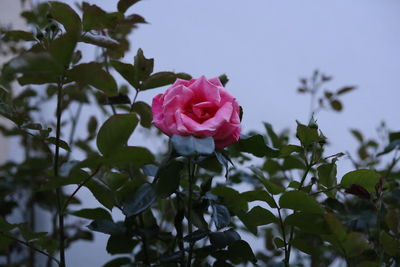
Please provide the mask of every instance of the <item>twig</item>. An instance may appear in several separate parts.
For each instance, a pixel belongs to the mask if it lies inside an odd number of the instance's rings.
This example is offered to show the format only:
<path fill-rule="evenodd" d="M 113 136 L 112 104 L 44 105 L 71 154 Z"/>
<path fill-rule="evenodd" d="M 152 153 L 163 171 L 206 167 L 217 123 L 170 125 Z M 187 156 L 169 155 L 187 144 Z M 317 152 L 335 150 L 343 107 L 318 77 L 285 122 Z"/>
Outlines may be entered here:
<path fill-rule="evenodd" d="M 0 234 L 9 239 L 13 240 L 30 248 L 35 251 L 44 255 L 56 262 L 60 267 L 61 265 L 60 261 L 55 258 L 46 252 L 39 249 L 34 246 L 28 242 L 21 240 L 5 233 L 1 231 L 0 230 Z"/>

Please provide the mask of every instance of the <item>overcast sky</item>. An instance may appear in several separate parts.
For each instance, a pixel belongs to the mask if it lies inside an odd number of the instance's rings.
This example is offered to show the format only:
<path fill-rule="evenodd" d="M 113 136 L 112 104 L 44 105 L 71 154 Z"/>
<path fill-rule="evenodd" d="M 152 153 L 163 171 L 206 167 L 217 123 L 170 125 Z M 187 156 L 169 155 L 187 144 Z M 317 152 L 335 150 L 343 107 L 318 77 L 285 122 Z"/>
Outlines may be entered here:
<path fill-rule="evenodd" d="M 332 144 L 328 151 L 333 153 L 354 149 L 355 142 L 349 133 L 348 128 L 359 128 L 368 136 L 376 136 L 375 127 L 384 119 L 392 130 L 399 130 L 397 104 L 399 100 L 400 64 L 400 0 L 334 0 L 328 1 L 306 0 L 301 1 L 263 0 L 242 1 L 234 0 L 142 0 L 126 13 L 139 13 L 151 24 L 140 26 L 132 36 L 132 50 L 123 60 L 131 62 L 138 47 L 143 49 L 146 57 L 155 57 L 155 70 L 162 71 L 169 70 L 189 73 L 195 77 L 203 75 L 211 77 L 226 73 L 230 79 L 227 89 L 235 96 L 244 109 L 243 129 L 247 130 L 254 129 L 262 130 L 262 121 L 270 122 L 278 130 L 288 127 L 294 128 L 296 119 L 306 123 L 309 113 L 309 99 L 296 93 L 299 78 L 310 75 L 316 68 L 335 77 L 327 88 L 336 89 L 344 85 L 357 85 L 359 89 L 343 98 L 344 110 L 341 114 L 322 112 L 317 117 L 319 125 Z M 100 249 L 96 257 L 79 253 L 86 247 L 82 242 L 71 251 L 77 255 L 68 259 L 71 266 L 75 266 L 84 259 L 90 261 L 86 266 L 100 266 L 109 257 L 104 251 L 106 239 L 101 235 L 101 241 L 90 247 Z M 116 1 L 99 1 L 90 1 L 108 10 L 115 10 Z M 148 101 L 163 88 L 143 93 L 139 98 Z M 350 165 L 343 159 L 338 163 L 342 172 Z M 93 201 L 92 208 L 98 205 Z"/>

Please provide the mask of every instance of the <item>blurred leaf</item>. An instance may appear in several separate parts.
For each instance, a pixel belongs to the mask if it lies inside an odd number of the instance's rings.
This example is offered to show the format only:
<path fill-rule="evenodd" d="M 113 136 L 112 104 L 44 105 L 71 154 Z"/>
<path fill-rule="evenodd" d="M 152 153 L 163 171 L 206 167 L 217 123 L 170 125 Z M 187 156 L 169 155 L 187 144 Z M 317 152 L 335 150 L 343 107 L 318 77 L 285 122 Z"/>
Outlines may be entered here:
<path fill-rule="evenodd" d="M 140 1 L 141 0 L 119 0 L 117 5 L 118 9 L 119 12 L 124 13 L 125 13 L 128 8 Z"/>
<path fill-rule="evenodd" d="M 119 254 L 124 254 L 131 253 L 134 248 L 136 244 L 136 241 L 135 241 L 131 238 L 125 235 L 111 235 L 108 240 L 106 249 L 108 253 L 112 255 Z"/>
<path fill-rule="evenodd" d="M 383 231 L 381 231 L 380 234 L 380 242 L 382 245 L 383 249 L 385 252 L 387 254 L 391 256 L 396 256 L 400 254 L 400 241 L 398 240 L 397 240 L 388 234 Z"/>
<path fill-rule="evenodd" d="M 156 185 L 156 192 L 160 197 L 165 198 L 176 192 L 179 186 L 181 176 L 181 172 L 184 168 L 185 164 L 183 162 L 175 160 L 170 160 L 166 165 L 161 165 L 157 172 L 156 177 L 157 180 Z"/>
<path fill-rule="evenodd" d="M 204 155 L 208 155 L 214 153 L 215 147 L 213 137 L 199 138 L 192 136 L 182 136 L 174 134 L 170 139 L 172 145 L 178 154 L 185 156 Z"/>
<path fill-rule="evenodd" d="M 231 258 L 238 259 L 245 261 L 250 261 L 254 263 L 258 261 L 257 260 L 251 248 L 247 242 L 243 240 L 238 240 L 231 244 L 228 248 L 228 252 Z"/>
<path fill-rule="evenodd" d="M 221 205 L 215 204 L 213 205 L 212 206 L 212 219 L 215 224 L 216 228 L 219 229 L 223 228 L 229 225 L 231 220 L 230 214 L 228 209 L 225 206 Z"/>
<path fill-rule="evenodd" d="M 343 242 L 346 239 L 347 235 L 346 229 L 337 217 L 332 213 L 326 213 L 324 216 L 329 228 L 334 235 L 339 241 L 339 242 Z"/>
<path fill-rule="evenodd" d="M 233 144 L 232 146 L 237 150 L 241 152 L 245 152 L 250 153 L 257 157 L 278 157 L 279 155 L 279 150 L 274 149 L 267 146 L 262 135 L 257 134 L 253 136 L 249 137 L 242 135 L 237 143 Z"/>
<path fill-rule="evenodd" d="M 58 146 L 63 149 L 67 151 L 71 151 L 70 147 L 69 147 L 68 143 L 63 140 L 59 139 L 58 142 Z M 55 137 L 51 137 L 47 138 L 47 140 L 49 143 L 54 145 L 57 146 L 57 141 Z"/>
<path fill-rule="evenodd" d="M 73 32 L 77 34 L 79 34 L 81 30 L 81 21 L 79 15 L 67 4 L 59 2 L 54 1 L 50 1 L 50 12 L 52 17 L 63 25 L 67 32 Z"/>
<path fill-rule="evenodd" d="M 15 228 L 16 226 L 17 228 L 17 225 L 11 224 L 6 221 L 1 215 L 0 218 L 0 231 L 8 232 L 9 231 Z"/>
<path fill-rule="evenodd" d="M 142 91 L 154 88 L 156 88 L 160 87 L 174 83 L 177 78 L 176 74 L 172 72 L 160 72 L 152 74 L 148 79 L 147 79 L 142 83 L 141 89 Z"/>
<path fill-rule="evenodd" d="M 5 65 L 2 72 L 6 75 L 11 75 L 15 73 L 32 74 L 37 74 L 60 75 L 63 70 L 62 66 L 49 54 L 44 52 L 36 53 L 29 52 L 18 56 L 14 58 Z"/>
<path fill-rule="evenodd" d="M 296 136 L 300 141 L 303 146 L 306 147 L 313 143 L 321 141 L 320 140 L 320 138 L 318 134 L 318 130 L 314 128 L 311 128 L 302 124 L 298 123 L 297 124 L 297 132 Z"/>
<path fill-rule="evenodd" d="M 275 238 L 274 239 L 274 243 L 276 247 L 277 248 L 281 248 L 285 246 L 285 244 L 283 240 L 281 238 L 277 237 Z"/>
<path fill-rule="evenodd" d="M 360 185 L 366 189 L 370 192 L 374 192 L 375 190 L 375 186 L 379 181 L 380 175 L 376 172 L 372 170 L 365 169 L 361 169 L 359 170 L 351 171 L 344 175 L 341 181 L 341 185 L 347 188 L 352 184 Z"/>
<path fill-rule="evenodd" d="M 107 234 L 112 235 L 120 235 L 125 233 L 125 228 L 121 225 L 115 223 L 109 220 L 95 220 L 89 224 L 88 227 L 90 230 Z"/>
<path fill-rule="evenodd" d="M 337 168 L 335 163 L 330 163 L 321 165 L 317 168 L 318 176 L 318 182 L 323 185 L 329 188 L 336 185 L 337 184 L 337 180 L 336 176 L 337 172 Z M 331 195 L 333 197 L 334 195 L 335 194 Z"/>
<path fill-rule="evenodd" d="M 400 210 L 396 209 L 389 209 L 384 218 L 385 221 L 390 230 L 397 234 L 400 233 Z"/>
<path fill-rule="evenodd" d="M 160 262 L 163 263 L 169 263 L 176 262 L 180 259 L 182 258 L 184 253 L 182 251 L 178 251 L 171 254 L 166 255 L 162 255 L 160 258 Z M 165 266 L 170 266 L 168 265 L 162 265 Z"/>
<path fill-rule="evenodd" d="M 357 88 L 354 86 L 346 86 L 348 87 L 344 87 L 338 90 L 336 93 L 338 95 L 344 94 L 349 92 Z"/>
<path fill-rule="evenodd" d="M 283 193 L 279 200 L 279 204 L 281 208 L 285 208 L 302 211 L 304 212 L 318 214 L 323 214 L 323 210 L 315 199 L 306 193 L 302 191 L 290 191 Z"/>
<path fill-rule="evenodd" d="M 139 102 L 135 102 L 132 106 L 130 111 L 135 112 L 139 115 L 140 119 L 140 125 L 146 128 L 150 128 L 152 124 L 152 114 L 151 107 L 146 103 L 141 101 L 137 101 Z"/>
<path fill-rule="evenodd" d="M 348 257 L 354 257 L 359 255 L 365 251 L 366 250 L 370 248 L 369 242 L 368 241 L 363 234 L 356 232 L 352 232 L 350 233 L 349 233 L 345 241 L 342 246 L 345 252 Z"/>
<path fill-rule="evenodd" d="M 352 194 L 364 199 L 371 199 L 371 196 L 369 192 L 363 187 L 359 185 L 353 184 L 352 184 L 344 191 L 347 193 Z"/>
<path fill-rule="evenodd" d="M 303 151 L 303 148 L 301 146 L 293 145 L 288 145 L 281 148 L 280 153 L 279 157 L 286 157 L 290 155 L 295 152 L 297 152 L 299 153 Z"/>
<path fill-rule="evenodd" d="M 112 13 L 108 13 L 96 5 L 92 5 L 85 2 L 84 1 L 82 6 L 83 14 L 83 31 L 97 30 L 101 30 L 108 27 L 110 28 L 114 26 L 115 27 L 118 21 L 122 19 L 123 15 L 117 12 Z"/>
<path fill-rule="evenodd" d="M 226 74 L 223 74 L 219 76 L 219 79 L 222 85 L 225 87 L 226 85 L 229 81 L 229 79 Z"/>
<path fill-rule="evenodd" d="M 117 48 L 120 44 L 117 40 L 110 38 L 112 37 L 100 35 L 95 35 L 89 32 L 88 32 L 81 36 L 81 37 L 79 41 L 105 48 L 113 49 Z"/>
<path fill-rule="evenodd" d="M 19 41 L 35 41 L 35 37 L 34 37 L 33 33 L 19 30 L 16 30 L 12 31 L 6 31 L 1 39 L 7 42 L 10 41 L 18 42 Z"/>
<path fill-rule="evenodd" d="M 80 64 L 71 69 L 66 72 L 66 76 L 72 80 L 83 84 L 87 84 L 92 86 L 104 92 L 108 96 L 115 96 L 118 94 L 118 90 L 117 85 L 114 79 L 110 74 L 103 70 L 100 63 L 90 62 L 92 63 L 86 63 Z"/>
<path fill-rule="evenodd" d="M 115 191 L 116 190 L 123 186 L 129 179 L 129 177 L 125 174 L 124 174 L 117 172 L 108 172 L 100 179 L 105 182 L 109 188 Z"/>
<path fill-rule="evenodd" d="M 204 238 L 208 236 L 209 232 L 207 229 L 207 231 L 203 230 L 197 230 L 193 232 L 193 233 L 186 236 L 182 239 L 186 242 L 193 243 Z"/>
<path fill-rule="evenodd" d="M 51 42 L 49 47 L 49 51 L 52 56 L 56 59 L 56 61 L 66 69 L 68 68 L 72 58 L 77 42 L 77 37 L 75 34 L 71 33 L 67 33 L 60 36 L 56 39 Z"/>
<path fill-rule="evenodd" d="M 103 267 L 119 267 L 123 266 L 128 265 L 132 262 L 131 261 L 129 257 L 118 257 L 120 258 L 115 258 L 107 262 Z"/>
<path fill-rule="evenodd" d="M 363 136 L 361 132 L 355 129 L 352 129 L 350 130 L 353 135 L 358 141 L 362 143 L 364 140 Z"/>
<path fill-rule="evenodd" d="M 155 201 L 157 197 L 157 194 L 152 185 L 148 183 L 146 183 L 142 185 L 137 189 L 132 197 L 123 203 L 123 210 L 124 214 L 128 217 L 139 214 L 144 211 L 152 205 Z"/>
<path fill-rule="evenodd" d="M 338 100 L 334 99 L 336 100 L 332 100 L 331 99 L 330 104 L 333 110 L 334 109 L 336 111 L 340 111 L 344 108 L 343 107 L 342 103 Z"/>
<path fill-rule="evenodd" d="M 103 219 L 104 220 L 108 220 L 112 221 L 112 218 L 109 212 L 101 208 L 95 208 L 93 209 L 82 209 L 77 211 L 71 212 L 72 215 L 83 218 L 94 220 L 99 220 Z"/>
<path fill-rule="evenodd" d="M 298 227 L 301 231 L 308 233 L 321 234 L 330 234 L 329 227 L 327 224 L 323 215 L 319 214 L 306 213 L 302 212 L 298 212 L 290 215 L 286 217 L 284 222 L 286 226 L 287 225 Z"/>
<path fill-rule="evenodd" d="M 105 155 L 110 155 L 115 151 L 126 145 L 129 138 L 136 127 L 138 120 L 135 114 L 130 113 L 128 114 L 117 114 L 110 117 L 101 127 L 98 133 L 97 138 L 97 146 L 100 152 L 101 152 Z"/>

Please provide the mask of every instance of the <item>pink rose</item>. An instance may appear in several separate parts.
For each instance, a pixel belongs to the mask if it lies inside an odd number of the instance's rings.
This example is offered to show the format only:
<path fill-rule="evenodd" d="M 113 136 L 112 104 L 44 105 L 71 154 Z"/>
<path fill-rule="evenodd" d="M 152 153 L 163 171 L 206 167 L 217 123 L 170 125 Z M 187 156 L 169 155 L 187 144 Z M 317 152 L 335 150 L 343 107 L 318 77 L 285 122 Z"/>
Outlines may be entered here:
<path fill-rule="evenodd" d="M 176 134 L 185 136 L 206 137 L 213 137 L 216 147 L 220 149 L 238 141 L 240 136 L 240 119 L 239 117 L 240 109 L 236 99 L 225 90 L 218 77 L 209 79 L 202 76 L 197 79 L 192 79 L 189 81 L 177 79 L 173 85 L 167 89 L 165 93 L 154 96 L 152 104 L 153 124 L 163 132 L 169 136 Z"/>

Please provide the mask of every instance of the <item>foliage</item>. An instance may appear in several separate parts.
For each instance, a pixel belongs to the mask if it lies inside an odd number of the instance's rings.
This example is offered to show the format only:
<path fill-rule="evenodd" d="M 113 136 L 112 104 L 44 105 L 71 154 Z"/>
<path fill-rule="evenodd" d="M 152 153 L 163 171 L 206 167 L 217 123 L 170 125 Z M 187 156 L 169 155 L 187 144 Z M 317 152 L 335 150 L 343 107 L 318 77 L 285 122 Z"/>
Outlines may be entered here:
<path fill-rule="evenodd" d="M 381 128 L 387 141 L 368 140 L 356 129 L 351 130 L 359 145 L 356 156 L 348 155 L 355 169 L 338 178 L 337 165 L 344 152 L 326 156 L 325 149 L 329 142 L 312 116 L 308 124 L 297 122 L 296 139 L 292 139 L 287 131 L 277 133 L 270 124 L 265 123 L 265 132 L 242 135 L 240 141 L 224 150 L 215 150 L 213 139 L 174 135 L 170 138 L 168 154 L 156 155 L 147 148 L 130 144 L 130 136 L 141 127 L 151 128 L 151 110 L 148 104 L 137 99 L 140 92 L 168 85 L 178 78 L 191 79 L 189 74 L 166 71 L 153 73 L 155 60 L 147 58 L 140 48 L 132 63 L 124 63 L 121 59 L 129 48 L 129 33 L 146 20 L 138 14 L 128 14 L 130 7 L 140 1 L 119 0 L 115 12 L 106 12 L 99 7 L 84 2 L 79 5 L 79 13 L 66 4 L 59 2 L 44 3 L 20 14 L 35 31 L 3 30 L 1 52 L 14 57 L 3 65 L 0 80 L 0 115 L 7 121 L 0 126 L 2 135 L 19 141 L 24 154 L 21 159 L 8 160 L 0 166 L 0 254 L 8 266 L 37 265 L 37 252 L 48 258 L 47 266 L 65 266 L 65 250 L 78 240 L 93 240 L 92 231 L 108 235 L 107 252 L 117 256 L 103 266 L 233 266 L 244 265 L 277 266 L 293 264 L 316 266 L 326 266 L 338 258 L 351 266 L 392 266 L 400 263 L 400 193 L 397 149 L 400 143 L 400 134 Z M 311 114 L 328 107 L 336 112 L 343 109 L 340 97 L 356 88 L 348 85 L 334 92 L 327 90 L 319 97 L 320 88 L 332 78 L 316 71 L 310 79 L 302 79 L 299 92 L 311 94 Z M 76 193 L 85 186 L 98 202 L 99 207 L 91 209 L 81 207 Z M 97 46 L 100 55 L 92 61 L 82 62 L 82 53 L 79 49 L 82 42 Z M 82 134 L 76 133 L 78 121 L 84 120 L 82 110 L 89 107 L 100 110 L 101 117 L 91 116 L 85 121 L 88 130 Z M 35 223 L 38 210 L 45 211 L 53 217 L 46 232 L 39 232 Z M 258 250 L 246 241 L 244 233 L 256 236 L 264 241 L 265 249 Z M 56 107 L 49 121 L 41 116 L 56 101 Z M 119 209 L 125 217 L 120 221 L 111 215 L 113 209 Z M 119 74 L 127 84 L 118 85 L 114 73 Z M 222 84 L 228 83 L 227 75 L 220 75 Z M 76 218 L 90 221 L 87 228 Z M 17 213 L 24 214 L 17 222 L 13 219 Z M 64 189 L 68 185 L 75 187 L 73 193 Z M 393 157 L 388 167 L 384 165 L 388 157 Z M 76 152 L 82 153 L 83 158 L 77 158 Z M 313 106 L 318 98 L 318 107 Z"/>

